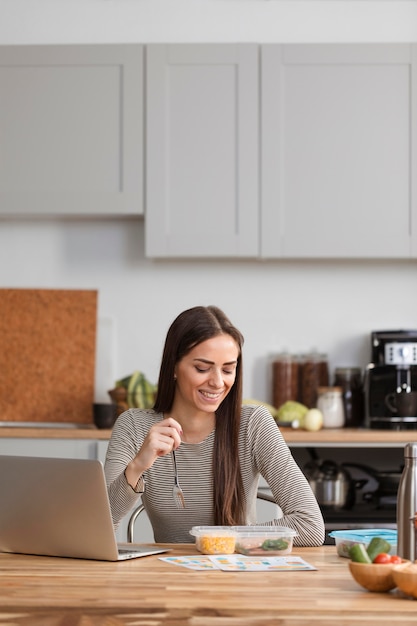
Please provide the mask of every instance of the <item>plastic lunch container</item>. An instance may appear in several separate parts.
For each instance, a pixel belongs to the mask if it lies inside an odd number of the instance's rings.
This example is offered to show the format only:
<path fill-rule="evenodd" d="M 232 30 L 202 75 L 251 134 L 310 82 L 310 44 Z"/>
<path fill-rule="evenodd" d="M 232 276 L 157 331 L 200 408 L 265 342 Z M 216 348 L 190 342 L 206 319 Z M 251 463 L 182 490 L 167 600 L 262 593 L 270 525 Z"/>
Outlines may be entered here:
<path fill-rule="evenodd" d="M 233 527 L 237 534 L 235 550 L 238 553 L 250 556 L 281 556 L 291 554 L 293 546 L 293 538 L 297 535 L 296 531 L 286 527 L 268 526 L 236 526 Z"/>
<path fill-rule="evenodd" d="M 390 554 L 396 554 L 397 546 L 397 531 L 388 529 L 364 529 L 344 530 L 332 531 L 328 536 L 335 539 L 337 553 L 339 556 L 349 558 L 349 548 L 356 543 L 363 544 L 366 549 L 373 537 L 381 537 L 391 544 Z"/>
<path fill-rule="evenodd" d="M 219 554 L 223 555 L 228 554 L 233 554 L 235 549 L 237 534 L 232 526 L 196 526 L 191 529 L 190 534 L 196 538 L 196 547 L 202 554 L 215 555 Z"/>

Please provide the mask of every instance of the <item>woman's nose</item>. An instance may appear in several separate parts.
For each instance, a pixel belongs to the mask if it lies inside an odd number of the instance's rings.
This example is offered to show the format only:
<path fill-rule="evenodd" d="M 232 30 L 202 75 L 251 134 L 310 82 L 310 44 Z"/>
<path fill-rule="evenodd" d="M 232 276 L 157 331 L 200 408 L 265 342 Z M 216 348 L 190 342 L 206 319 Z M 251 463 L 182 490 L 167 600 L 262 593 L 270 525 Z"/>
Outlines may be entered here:
<path fill-rule="evenodd" d="M 219 388 L 223 386 L 223 379 L 220 370 L 213 370 L 211 375 L 210 377 L 209 384 L 215 388 Z"/>

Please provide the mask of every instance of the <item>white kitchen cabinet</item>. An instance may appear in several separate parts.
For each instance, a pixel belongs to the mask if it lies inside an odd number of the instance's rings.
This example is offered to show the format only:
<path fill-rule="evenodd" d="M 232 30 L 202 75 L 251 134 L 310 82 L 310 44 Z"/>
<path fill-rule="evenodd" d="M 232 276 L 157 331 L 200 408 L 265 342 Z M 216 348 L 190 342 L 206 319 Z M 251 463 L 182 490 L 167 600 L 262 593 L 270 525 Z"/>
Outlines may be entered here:
<path fill-rule="evenodd" d="M 256 257 L 258 253 L 258 230 L 259 210 L 258 187 L 258 46 L 250 44 L 239 45 L 229 44 L 182 44 L 164 45 L 155 44 L 147 46 L 147 91 L 146 214 L 146 253 L 149 257 Z"/>
<path fill-rule="evenodd" d="M 0 215 L 83 215 L 141 215 L 143 210 L 143 45 L 43 45 L 39 46 L 0 46 L 0 134 L 1 138 L 0 159 Z"/>
<path fill-rule="evenodd" d="M 417 257 L 417 169 L 414 163 L 417 150 L 417 61 L 416 44 L 271 44 L 261 45 L 186 45 L 150 45 L 147 52 L 147 169 L 146 252 L 149 257 L 358 258 L 406 258 Z M 259 49 L 261 74 L 258 87 L 256 58 Z M 259 123 L 255 120 L 260 104 Z"/>
<path fill-rule="evenodd" d="M 417 255 L 417 185 L 415 157 L 417 151 L 416 46 L 403 44 L 297 45 L 268 45 L 262 45 L 261 58 L 262 143 L 261 162 L 262 229 L 260 257 L 265 258 L 407 258 Z"/>

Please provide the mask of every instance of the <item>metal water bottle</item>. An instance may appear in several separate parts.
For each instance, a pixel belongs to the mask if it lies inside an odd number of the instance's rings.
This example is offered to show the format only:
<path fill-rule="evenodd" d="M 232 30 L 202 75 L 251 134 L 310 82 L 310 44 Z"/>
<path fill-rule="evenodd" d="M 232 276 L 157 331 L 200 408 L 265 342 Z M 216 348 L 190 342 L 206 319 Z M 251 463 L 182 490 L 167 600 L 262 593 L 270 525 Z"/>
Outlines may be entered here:
<path fill-rule="evenodd" d="M 398 535 L 397 544 L 397 554 L 403 558 L 413 561 L 417 558 L 416 547 L 416 536 L 414 524 L 414 518 L 417 511 L 417 443 L 409 443 L 405 445 L 404 454 L 404 459 L 405 463 L 398 489 L 397 498 L 397 531 Z"/>

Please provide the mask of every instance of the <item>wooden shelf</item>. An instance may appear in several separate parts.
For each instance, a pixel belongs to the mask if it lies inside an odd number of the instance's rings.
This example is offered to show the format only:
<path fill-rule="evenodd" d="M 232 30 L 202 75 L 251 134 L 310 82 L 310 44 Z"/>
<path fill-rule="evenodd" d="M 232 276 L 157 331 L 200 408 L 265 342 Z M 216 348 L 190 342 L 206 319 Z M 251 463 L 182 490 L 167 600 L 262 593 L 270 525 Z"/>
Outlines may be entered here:
<path fill-rule="evenodd" d="M 336 429 L 325 429 L 315 432 L 310 432 L 300 429 L 280 428 L 285 440 L 290 447 L 307 447 L 311 446 L 322 447 L 402 447 L 409 442 L 417 441 L 417 430 L 401 431 L 362 429 L 350 429 L 346 428 Z M 93 425 L 89 427 L 77 428 L 30 427 L 8 426 L 0 427 L 0 438 L 65 439 L 75 439 L 110 440 L 111 430 L 105 429 L 98 429 Z"/>
<path fill-rule="evenodd" d="M 310 432 L 300 429 L 280 428 L 285 440 L 290 447 L 307 447 L 311 446 L 324 447 L 402 447 L 409 442 L 417 441 L 417 430 L 396 431 L 392 430 L 356 429 L 341 428 L 339 429 L 325 429 L 315 432 Z"/>

